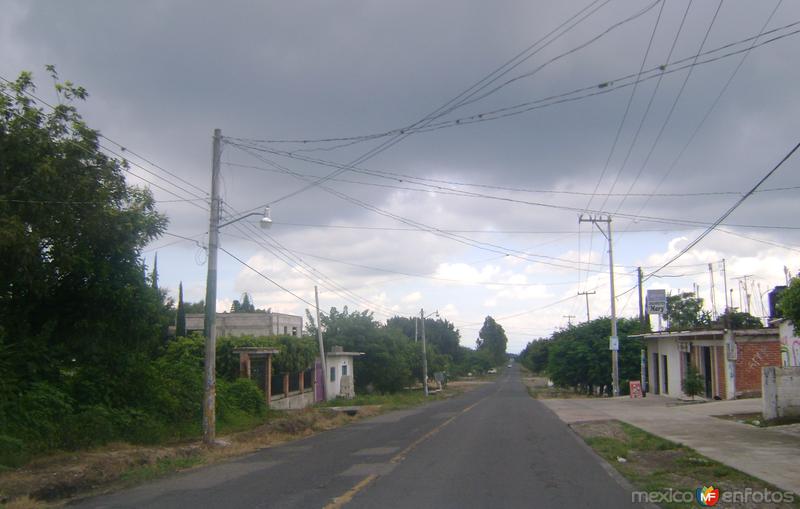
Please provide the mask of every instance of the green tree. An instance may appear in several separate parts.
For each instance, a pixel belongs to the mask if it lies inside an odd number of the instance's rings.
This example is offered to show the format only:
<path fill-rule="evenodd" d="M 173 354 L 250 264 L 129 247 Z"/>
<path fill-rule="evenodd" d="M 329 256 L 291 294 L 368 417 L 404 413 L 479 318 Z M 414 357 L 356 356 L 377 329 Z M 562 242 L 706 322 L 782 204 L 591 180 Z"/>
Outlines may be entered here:
<path fill-rule="evenodd" d="M 547 339 L 539 339 L 528 343 L 519 356 L 519 361 L 528 369 L 534 373 L 543 373 L 547 370 L 550 341 Z"/>
<path fill-rule="evenodd" d="M 720 315 L 718 319 L 712 323 L 713 328 L 723 329 L 727 328 L 738 329 L 746 329 L 763 328 L 764 326 L 762 320 L 746 312 L 740 312 L 729 309 L 722 315 Z"/>
<path fill-rule="evenodd" d="M 789 286 L 781 294 L 778 300 L 777 307 L 783 317 L 792 321 L 796 328 L 800 328 L 799 323 L 800 325 L 800 277 L 794 277 L 791 281 Z"/>
<path fill-rule="evenodd" d="M 491 316 L 487 316 L 479 333 L 479 337 L 477 341 L 478 350 L 484 350 L 488 352 L 490 358 L 494 365 L 502 364 L 506 358 L 507 338 L 502 326 L 495 321 Z"/>
<path fill-rule="evenodd" d="M 326 351 L 330 351 L 331 347 L 335 345 L 342 346 L 345 350 L 361 352 L 366 354 L 355 359 L 354 375 L 357 390 L 364 391 L 371 389 L 381 392 L 396 392 L 413 383 L 416 365 L 421 364 L 419 351 L 420 345 L 412 342 L 401 332 L 395 328 L 387 327 L 376 321 L 370 311 L 352 312 L 346 306 L 340 311 L 334 307 L 326 314 L 321 312 L 321 323 Z"/>
<path fill-rule="evenodd" d="M 703 303 L 703 299 L 695 296 L 694 293 L 686 292 L 675 295 L 670 295 L 667 299 L 667 309 L 665 316 L 670 330 L 682 330 L 693 329 L 710 326 L 710 315 L 702 309 Z"/>
<path fill-rule="evenodd" d="M 182 282 L 180 282 L 176 315 L 176 331 L 175 333 L 176 337 L 182 337 L 186 336 L 186 311 L 184 307 L 183 297 Z"/>
<path fill-rule="evenodd" d="M 447 356 L 454 362 L 459 362 L 461 353 L 460 342 L 460 332 L 455 328 L 454 324 L 445 319 L 440 318 L 434 319 L 428 318 L 425 320 L 426 344 L 433 346 L 438 353 Z M 398 329 L 413 342 L 416 328 L 418 341 L 421 336 L 421 327 L 418 317 L 402 317 L 396 316 L 387 320 L 387 327 Z"/>
<path fill-rule="evenodd" d="M 241 303 L 239 300 L 234 300 L 232 304 L 231 311 L 233 313 L 239 313 L 254 312 L 256 311 L 255 307 L 249 295 L 246 291 L 243 295 Z"/>
<path fill-rule="evenodd" d="M 87 91 L 68 82 L 56 82 L 62 103 L 49 112 L 39 107 L 29 94 L 35 89 L 31 74 L 24 72 L 12 84 L 0 84 L 0 262 L 0 326 L 5 344 L 11 346 L 11 376 L 23 382 L 43 379 L 59 383 L 82 367 L 92 367 L 110 392 L 124 389 L 125 373 L 139 355 L 150 356 L 160 347 L 162 302 L 144 280 L 141 250 L 147 243 L 159 236 L 166 227 L 166 219 L 157 212 L 149 191 L 127 185 L 124 176 L 127 163 L 107 157 L 99 148 L 98 133 L 86 126 L 73 103 L 87 98 Z"/>
<path fill-rule="evenodd" d="M 594 393 L 596 389 L 603 389 L 609 394 L 611 390 L 611 353 L 609 349 L 609 335 L 611 324 L 608 316 L 579 324 L 573 327 L 555 332 L 548 343 L 548 359 L 546 371 L 554 384 L 564 387 L 571 387 L 581 392 Z M 639 333 L 641 325 L 637 319 L 618 319 L 618 335 L 620 339 L 619 362 L 621 392 L 626 392 L 628 380 L 638 380 L 640 376 L 640 352 L 643 344 L 640 339 L 627 337 L 632 334 Z"/>
<path fill-rule="evenodd" d="M 184 303 L 184 308 L 186 313 L 196 314 L 199 313 L 205 313 L 205 303 L 203 299 L 195 303 Z"/>

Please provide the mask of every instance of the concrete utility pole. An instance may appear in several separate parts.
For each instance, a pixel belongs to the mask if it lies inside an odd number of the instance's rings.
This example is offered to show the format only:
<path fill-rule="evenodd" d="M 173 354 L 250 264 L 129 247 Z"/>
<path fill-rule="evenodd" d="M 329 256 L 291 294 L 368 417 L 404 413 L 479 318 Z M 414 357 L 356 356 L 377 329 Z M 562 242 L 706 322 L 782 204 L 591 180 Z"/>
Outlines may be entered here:
<path fill-rule="evenodd" d="M 215 410 L 216 378 L 215 373 L 216 365 L 216 329 L 215 325 L 217 284 L 217 264 L 220 209 L 219 184 L 221 149 L 221 129 L 214 129 L 212 160 L 212 171 L 208 258 L 204 327 L 205 337 L 204 393 L 203 410 L 203 440 L 205 444 L 212 445 L 215 441 Z"/>
<path fill-rule="evenodd" d="M 640 325 L 643 331 L 645 330 L 645 325 L 646 321 L 644 312 L 643 297 L 643 275 L 641 267 L 637 267 L 638 296 L 639 298 L 639 317 Z"/>
<path fill-rule="evenodd" d="M 596 291 L 593 291 L 589 292 L 578 292 L 578 296 L 583 295 L 585 296 L 586 304 L 586 308 L 587 322 L 591 321 L 590 320 L 589 303 L 588 299 L 588 295 L 593 295 L 597 292 Z"/>
<path fill-rule="evenodd" d="M 727 314 L 729 306 L 732 306 L 732 295 L 731 297 L 731 301 L 729 302 L 728 288 L 727 279 L 726 266 L 726 262 L 724 258 L 722 261 L 722 273 L 724 286 L 725 306 L 725 313 Z"/>
<path fill-rule="evenodd" d="M 327 378 L 328 374 L 325 355 L 323 338 L 322 336 L 320 314 L 318 287 L 315 285 L 316 320 L 316 322 L 317 320 L 317 336 L 319 347 L 321 363 L 323 373 L 322 380 L 324 397 L 327 402 L 328 397 L 328 385 Z"/>
<path fill-rule="evenodd" d="M 709 263 L 708 266 L 710 278 L 710 294 L 712 309 L 712 316 L 715 320 L 718 316 L 716 304 L 715 289 L 715 285 L 713 267 L 711 263 Z"/>
<path fill-rule="evenodd" d="M 568 319 L 568 327 L 570 327 L 572 326 L 571 321 L 571 319 L 577 317 L 574 315 L 563 315 L 561 316 Z"/>
<path fill-rule="evenodd" d="M 422 346 L 423 368 L 423 381 L 424 391 L 425 397 L 429 395 L 428 385 L 427 368 L 426 336 L 425 329 L 425 318 L 424 311 L 422 308 L 420 311 L 421 328 Z"/>
<path fill-rule="evenodd" d="M 614 396 L 619 396 L 619 380 L 618 357 L 619 343 L 617 327 L 615 287 L 614 282 L 613 245 L 612 241 L 611 216 L 605 216 L 599 215 L 595 216 L 589 215 L 586 219 L 582 213 L 579 217 L 579 222 L 592 222 L 598 229 L 608 240 L 608 245 L 610 276 L 611 324 L 611 334 L 609 347 L 612 353 L 612 387 Z M 606 231 L 603 230 L 599 223 L 606 223 Z"/>

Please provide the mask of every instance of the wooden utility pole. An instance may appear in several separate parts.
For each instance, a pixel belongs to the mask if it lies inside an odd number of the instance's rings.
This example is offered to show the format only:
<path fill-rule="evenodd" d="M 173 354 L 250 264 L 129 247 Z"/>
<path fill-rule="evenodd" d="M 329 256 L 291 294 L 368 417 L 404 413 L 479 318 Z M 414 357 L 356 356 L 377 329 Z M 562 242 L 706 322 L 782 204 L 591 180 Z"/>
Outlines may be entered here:
<path fill-rule="evenodd" d="M 584 295 L 586 300 L 586 310 L 587 322 L 591 321 L 590 320 L 589 303 L 588 299 L 588 295 L 593 295 L 597 292 L 596 291 L 593 291 L 589 292 L 578 292 L 578 295 Z"/>

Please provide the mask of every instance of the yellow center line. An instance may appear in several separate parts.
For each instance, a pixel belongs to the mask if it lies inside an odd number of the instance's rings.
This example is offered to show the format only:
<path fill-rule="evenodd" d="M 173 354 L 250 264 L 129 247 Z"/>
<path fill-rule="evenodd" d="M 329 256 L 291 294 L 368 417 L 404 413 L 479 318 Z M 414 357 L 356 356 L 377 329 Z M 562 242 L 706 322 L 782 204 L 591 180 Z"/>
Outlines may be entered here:
<path fill-rule="evenodd" d="M 456 419 L 472 409 L 480 403 L 489 397 L 489 394 L 476 402 L 463 409 L 456 415 L 451 417 L 416 440 L 388 461 L 392 464 L 397 464 L 404 460 L 408 454 L 422 443 L 432 437 Z M 362 491 L 380 476 L 376 474 L 372 474 L 364 478 L 349 490 L 342 495 L 334 498 L 328 504 L 324 506 L 324 509 L 338 509 L 342 507 L 353 499 L 355 495 Z"/>

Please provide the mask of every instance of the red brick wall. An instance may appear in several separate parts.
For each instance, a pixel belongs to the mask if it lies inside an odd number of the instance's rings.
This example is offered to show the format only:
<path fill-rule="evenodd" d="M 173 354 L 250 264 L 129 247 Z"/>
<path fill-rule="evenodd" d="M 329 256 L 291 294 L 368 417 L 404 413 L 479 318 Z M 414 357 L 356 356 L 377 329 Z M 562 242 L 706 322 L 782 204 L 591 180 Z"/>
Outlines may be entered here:
<path fill-rule="evenodd" d="M 718 392 L 716 395 L 722 399 L 726 399 L 727 389 L 725 371 L 726 361 L 727 363 L 724 347 L 714 347 L 713 349 L 715 357 L 716 367 L 717 368 L 716 373 Z"/>
<path fill-rule="evenodd" d="M 781 366 L 780 341 L 769 341 L 757 342 L 737 342 L 736 381 L 736 393 L 744 395 L 761 395 L 761 368 L 771 366 Z"/>

